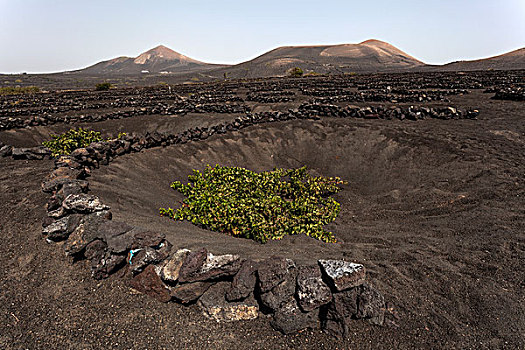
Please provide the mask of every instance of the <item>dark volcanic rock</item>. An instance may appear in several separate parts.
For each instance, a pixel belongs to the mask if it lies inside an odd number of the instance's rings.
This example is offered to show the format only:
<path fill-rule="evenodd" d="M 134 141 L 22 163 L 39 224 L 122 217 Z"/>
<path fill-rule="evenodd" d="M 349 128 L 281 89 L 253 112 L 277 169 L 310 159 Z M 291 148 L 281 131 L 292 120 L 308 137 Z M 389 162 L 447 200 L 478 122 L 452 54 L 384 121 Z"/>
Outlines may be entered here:
<path fill-rule="evenodd" d="M 12 148 L 11 154 L 14 159 L 41 160 L 50 155 L 51 154 L 50 150 L 44 147 L 22 148 L 18 148 L 14 147 L 16 148 Z"/>
<path fill-rule="evenodd" d="M 242 262 L 238 255 L 222 255 L 216 256 L 210 253 L 205 248 L 200 250 L 188 254 L 180 270 L 179 279 L 182 282 L 189 282 L 209 280 L 232 276 L 236 274 L 239 270 Z"/>
<path fill-rule="evenodd" d="M 322 308 L 321 314 L 323 330 L 336 337 L 345 337 L 348 333 L 348 323 L 358 313 L 357 305 L 358 291 L 356 287 L 339 293 L 334 293 L 333 296 L 332 302 L 325 307 Z"/>
<path fill-rule="evenodd" d="M 323 273 L 324 273 L 331 285 L 336 291 L 343 291 L 343 290 L 361 285 L 365 280 L 366 275 L 364 265 L 339 260 L 319 260 L 319 264 Z"/>
<path fill-rule="evenodd" d="M 46 204 L 46 208 L 48 211 L 52 211 L 56 210 L 61 207 L 62 203 L 62 201 L 56 196 L 54 195 L 50 197 L 49 198 Z"/>
<path fill-rule="evenodd" d="M 254 291 L 257 279 L 256 273 L 257 265 L 258 264 L 251 260 L 245 260 L 242 264 L 238 272 L 234 277 L 231 286 L 230 290 L 226 294 L 226 300 L 230 301 L 234 301 L 241 300 L 247 297 Z"/>
<path fill-rule="evenodd" d="M 385 303 L 384 296 L 376 289 L 367 283 L 363 283 L 359 288 L 359 295 L 357 301 L 358 307 L 356 317 L 361 318 L 367 319 L 372 324 L 382 325 L 384 321 L 385 309 Z"/>
<path fill-rule="evenodd" d="M 289 271 L 281 282 L 268 291 L 260 294 L 260 298 L 262 305 L 274 311 L 280 308 L 285 304 L 289 303 L 294 298 L 296 283 L 296 278 L 297 272 L 295 268 L 290 268 Z"/>
<path fill-rule="evenodd" d="M 297 285 L 297 296 L 298 302 L 303 311 L 310 311 L 330 302 L 332 298 L 332 294 L 329 287 L 323 282 L 321 273 L 318 266 L 302 266 L 298 268 Z"/>
<path fill-rule="evenodd" d="M 190 252 L 189 250 L 185 249 L 181 249 L 176 252 L 171 256 L 165 260 L 164 264 L 159 268 L 159 274 L 162 279 L 169 282 L 174 283 L 178 281 L 180 270 L 184 261 L 186 257 Z"/>
<path fill-rule="evenodd" d="M 111 218 L 110 212 L 106 211 L 102 211 L 84 216 L 79 224 L 76 228 L 70 235 L 64 245 L 64 249 L 67 255 L 75 255 L 83 251 L 86 246 L 94 240 L 103 238 L 99 232 L 99 226 Z"/>
<path fill-rule="evenodd" d="M 179 285 L 171 289 L 171 296 L 180 302 L 184 304 L 190 303 L 197 300 L 200 296 L 204 294 L 215 282 L 210 282 L 204 281 L 206 282 L 196 282 Z"/>
<path fill-rule="evenodd" d="M 163 261 L 168 257 L 172 247 L 170 243 L 166 241 L 166 242 L 160 245 L 162 246 L 158 249 L 148 247 L 130 251 L 129 266 L 130 271 L 134 274 L 139 272 L 145 269 L 147 265 L 153 264 L 157 264 Z"/>
<path fill-rule="evenodd" d="M 64 201 L 62 205 L 64 209 L 68 212 L 79 213 L 91 213 L 110 209 L 108 206 L 103 204 L 98 197 L 92 195 L 84 194 L 79 194 L 75 195 L 69 195 Z"/>
<path fill-rule="evenodd" d="M 106 243 L 99 239 L 96 239 L 88 244 L 85 249 L 84 255 L 86 259 L 93 261 L 97 263 L 104 258 L 106 251 L 107 247 Z"/>
<path fill-rule="evenodd" d="M 335 294 L 334 292 L 332 302 L 322 308 L 321 316 L 322 320 L 322 328 L 328 333 L 336 337 L 343 337 L 347 335 L 352 322 L 356 319 L 366 319 L 371 323 L 380 325 L 383 324 L 385 311 L 385 303 L 384 298 L 381 293 L 367 283 L 361 285 Z"/>
<path fill-rule="evenodd" d="M 85 176 L 85 172 L 84 169 L 78 169 L 67 167 L 59 167 L 47 176 L 42 183 L 42 190 L 49 193 L 55 191 L 59 190 L 64 184 L 76 183 L 82 187 L 87 187 L 87 182 L 83 181 L 82 185 L 80 184 L 81 178 Z"/>
<path fill-rule="evenodd" d="M 80 222 L 82 216 L 78 214 L 73 214 L 68 216 L 61 218 L 55 221 L 49 225 L 44 228 L 42 232 L 46 235 L 48 240 L 57 241 L 67 239 L 72 232 L 73 232 Z"/>
<path fill-rule="evenodd" d="M 104 237 L 110 251 L 114 253 L 121 253 L 129 251 L 131 247 L 133 241 L 133 237 L 128 234 L 134 227 L 124 222 L 109 221 L 102 224 L 99 229 L 100 234 Z"/>
<path fill-rule="evenodd" d="M 208 252 L 206 248 L 203 248 L 194 252 L 190 252 L 186 257 L 180 269 L 179 278 L 181 281 L 185 281 L 187 279 L 191 279 L 194 275 L 198 274 L 207 258 Z"/>
<path fill-rule="evenodd" d="M 225 295 L 230 287 L 230 282 L 220 282 L 210 287 L 199 299 L 198 304 L 202 311 L 203 310 L 204 315 L 219 322 L 225 322 L 254 319 L 258 317 L 258 305 L 254 298 L 248 298 L 241 302 L 229 302 L 225 299 Z"/>
<path fill-rule="evenodd" d="M 165 235 L 161 233 L 156 232 L 139 230 L 136 233 L 135 230 L 132 232 L 133 236 L 133 242 L 131 248 L 133 249 L 137 249 L 141 248 L 150 247 L 154 248 L 159 246 L 165 239 Z"/>
<path fill-rule="evenodd" d="M 106 252 L 105 256 L 98 262 L 92 261 L 92 276 L 96 279 L 102 279 L 106 278 L 110 275 L 115 272 L 120 268 L 124 266 L 126 262 L 126 257 L 122 255 L 116 255 L 109 253 L 111 252 Z"/>
<path fill-rule="evenodd" d="M 271 257 L 259 263 L 258 269 L 257 273 L 259 278 L 259 287 L 261 292 L 264 293 L 269 291 L 279 284 L 284 281 L 289 274 L 289 270 L 295 267 L 293 260 L 277 257 Z"/>
<path fill-rule="evenodd" d="M 136 290 L 140 292 L 156 299 L 162 302 L 167 302 L 171 300 L 170 292 L 163 283 L 159 276 L 156 273 L 154 267 L 150 265 L 142 272 L 136 276 L 129 282 L 131 287 Z"/>
<path fill-rule="evenodd" d="M 294 298 L 292 299 L 281 308 L 274 313 L 271 323 L 273 328 L 285 334 L 290 334 L 308 328 L 312 328 L 314 329 L 319 328 L 318 312 L 303 312 L 298 305 Z"/>
<path fill-rule="evenodd" d="M 112 255 L 107 249 L 107 245 L 104 241 L 97 239 L 88 244 L 85 249 L 84 256 L 91 261 L 91 270 L 92 276 L 96 279 L 100 279 L 107 278 L 110 274 L 114 272 L 119 268 L 125 265 L 125 256 L 121 255 Z"/>
<path fill-rule="evenodd" d="M 62 155 L 64 156 L 61 156 L 55 160 L 55 166 L 56 168 L 63 167 L 67 167 L 77 169 L 84 169 L 82 165 L 74 160 L 74 159 L 67 155 Z"/>
<path fill-rule="evenodd" d="M 6 157 L 11 156 L 13 147 L 8 145 L 3 145 L 5 146 L 0 147 L 0 157 Z"/>
<path fill-rule="evenodd" d="M 75 195 L 83 193 L 86 193 L 88 190 L 88 182 L 83 180 L 74 180 L 76 181 L 68 182 L 64 183 L 58 191 L 56 194 L 62 198 L 66 198 L 70 195 Z"/>

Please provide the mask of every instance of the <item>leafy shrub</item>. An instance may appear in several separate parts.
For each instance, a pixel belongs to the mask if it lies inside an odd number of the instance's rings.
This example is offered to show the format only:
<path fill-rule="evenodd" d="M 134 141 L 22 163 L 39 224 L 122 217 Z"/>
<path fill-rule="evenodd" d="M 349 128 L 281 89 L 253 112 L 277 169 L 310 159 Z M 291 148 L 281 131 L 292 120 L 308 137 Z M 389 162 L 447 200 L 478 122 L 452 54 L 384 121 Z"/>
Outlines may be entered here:
<path fill-rule="evenodd" d="M 51 135 L 53 140 L 43 142 L 42 144 L 50 149 L 54 157 L 61 155 L 65 155 L 69 154 L 76 149 L 79 148 L 85 147 L 94 142 L 97 142 L 102 140 L 100 133 L 95 131 L 79 128 L 77 129 L 71 129 L 63 134 L 57 135 Z"/>
<path fill-rule="evenodd" d="M 23 94 L 27 94 L 36 93 L 40 91 L 39 87 L 33 86 L 22 87 L 16 86 L 18 87 L 1 87 L 0 90 L 0 95 L 6 95 Z"/>
<path fill-rule="evenodd" d="M 187 185 L 178 181 L 172 182 L 171 187 L 187 197 L 179 209 L 160 208 L 160 214 L 176 220 L 187 220 L 201 227 L 239 237 L 249 238 L 262 243 L 272 240 L 282 239 L 286 235 L 304 234 L 325 242 L 336 242 L 335 236 L 330 232 L 324 230 L 322 226 L 335 220 L 341 205 L 328 195 L 338 192 L 343 181 L 339 178 L 313 177 L 307 173 L 306 167 L 295 169 L 276 169 L 272 171 L 258 173 L 239 167 L 222 167 L 217 164 L 214 168 L 207 166 L 203 173 L 193 169 L 193 174 L 188 177 L 189 181 Z"/>
<path fill-rule="evenodd" d="M 306 77 L 309 77 L 320 76 L 321 74 L 314 71 L 310 71 L 312 72 L 309 72 L 303 75 Z"/>
<path fill-rule="evenodd" d="M 96 84 L 95 90 L 98 91 L 106 91 L 110 89 L 112 85 L 108 82 L 102 82 L 104 83 L 100 83 Z"/>
<path fill-rule="evenodd" d="M 299 77 L 303 76 L 304 73 L 302 69 L 298 67 L 294 67 L 288 71 L 288 75 L 291 77 Z"/>

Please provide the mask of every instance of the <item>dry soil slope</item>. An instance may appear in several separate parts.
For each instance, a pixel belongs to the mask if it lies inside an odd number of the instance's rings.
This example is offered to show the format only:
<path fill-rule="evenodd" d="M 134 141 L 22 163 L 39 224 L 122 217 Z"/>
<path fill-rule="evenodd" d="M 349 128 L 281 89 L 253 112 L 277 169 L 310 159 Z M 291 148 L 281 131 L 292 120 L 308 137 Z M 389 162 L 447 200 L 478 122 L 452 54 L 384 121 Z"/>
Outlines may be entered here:
<path fill-rule="evenodd" d="M 309 46 L 287 46 L 274 49 L 252 60 L 233 66 L 213 71 L 217 76 L 227 73 L 230 78 L 248 78 L 278 76 L 285 75 L 288 70 L 294 67 L 300 67 L 304 72 L 329 73 L 372 72 L 381 72 L 405 70 L 424 65 L 424 63 L 393 46 L 385 42 L 377 40 L 369 40 L 356 44 L 327 45 Z"/>
<path fill-rule="evenodd" d="M 139 74 L 144 71 L 151 73 L 158 73 L 162 72 L 177 73 L 199 71 L 207 69 L 221 67 L 221 66 L 202 62 L 185 56 L 162 45 L 161 45 L 145 52 L 134 58 L 126 57 L 120 57 L 105 61 L 100 62 L 87 68 L 76 71 L 76 73 L 95 75 L 126 75 Z"/>
<path fill-rule="evenodd" d="M 525 47 L 504 54 L 488 58 L 468 61 L 460 61 L 454 62 L 437 67 L 434 67 L 438 70 L 455 71 L 463 70 L 465 71 L 484 70 L 492 69 L 495 70 L 516 70 L 525 69 Z"/>

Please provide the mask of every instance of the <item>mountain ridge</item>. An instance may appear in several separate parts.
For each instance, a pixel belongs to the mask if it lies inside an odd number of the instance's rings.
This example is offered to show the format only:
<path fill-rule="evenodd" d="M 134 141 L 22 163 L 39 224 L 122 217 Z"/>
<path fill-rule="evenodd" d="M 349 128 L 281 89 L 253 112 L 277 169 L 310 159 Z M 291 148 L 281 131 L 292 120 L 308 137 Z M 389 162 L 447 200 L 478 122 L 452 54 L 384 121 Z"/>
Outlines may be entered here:
<path fill-rule="evenodd" d="M 403 51 L 391 44 L 377 39 L 369 39 L 356 44 L 285 46 L 277 47 L 250 60 L 235 65 L 213 64 L 200 61 L 181 54 L 163 45 L 159 45 L 134 57 L 122 56 L 100 62 L 80 70 L 73 71 L 73 73 L 100 75 L 131 75 L 143 73 L 196 74 L 212 78 L 220 79 L 226 76 L 230 78 L 252 78 L 278 76 L 284 76 L 291 68 L 300 67 L 306 74 L 331 74 L 420 71 L 481 70 L 490 69 L 525 69 L 525 48 L 482 59 L 451 62 L 443 65 L 429 65 Z"/>
<path fill-rule="evenodd" d="M 76 73 L 109 75 L 114 74 L 137 74 L 146 72 L 151 73 L 177 73 L 197 71 L 214 68 L 222 66 L 207 63 L 196 60 L 181 54 L 163 45 L 159 45 L 140 54 L 136 57 L 132 57 L 122 56 L 99 62 L 86 68 L 74 71 Z"/>

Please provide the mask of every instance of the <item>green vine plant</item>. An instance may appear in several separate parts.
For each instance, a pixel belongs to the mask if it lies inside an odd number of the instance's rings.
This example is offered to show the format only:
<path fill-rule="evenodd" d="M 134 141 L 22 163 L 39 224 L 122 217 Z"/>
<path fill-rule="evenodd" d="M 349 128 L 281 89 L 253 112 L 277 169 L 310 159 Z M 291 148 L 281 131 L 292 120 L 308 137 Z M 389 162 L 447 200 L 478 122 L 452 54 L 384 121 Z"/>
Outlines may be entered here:
<path fill-rule="evenodd" d="M 208 165 L 203 172 L 196 170 L 188 177 L 189 183 L 185 185 L 179 181 L 172 182 L 171 187 L 186 197 L 179 209 L 167 208 L 160 208 L 160 215 L 177 220 L 187 220 L 203 228 L 237 237 L 242 237 L 265 243 L 270 240 L 279 240 L 288 235 L 303 234 L 327 243 L 335 243 L 336 239 L 333 233 L 326 231 L 323 226 L 335 220 L 340 210 L 340 204 L 329 196 L 341 190 L 340 185 L 348 183 L 337 177 L 314 177 L 309 174 L 306 167 L 295 169 L 278 169 L 257 173 L 241 167 L 224 167 L 217 165 L 213 168 Z"/>
<path fill-rule="evenodd" d="M 101 133 L 96 131 L 83 129 L 79 127 L 78 129 L 71 129 L 64 133 L 57 135 L 51 135 L 52 140 L 43 142 L 42 145 L 50 149 L 53 157 L 57 157 L 61 155 L 68 155 L 76 149 L 89 146 L 92 143 L 102 141 Z M 127 135 L 121 131 L 118 135 L 117 140 Z"/>

